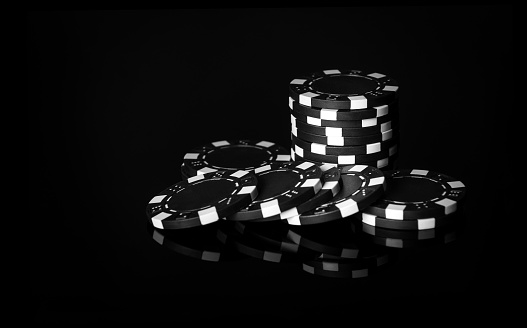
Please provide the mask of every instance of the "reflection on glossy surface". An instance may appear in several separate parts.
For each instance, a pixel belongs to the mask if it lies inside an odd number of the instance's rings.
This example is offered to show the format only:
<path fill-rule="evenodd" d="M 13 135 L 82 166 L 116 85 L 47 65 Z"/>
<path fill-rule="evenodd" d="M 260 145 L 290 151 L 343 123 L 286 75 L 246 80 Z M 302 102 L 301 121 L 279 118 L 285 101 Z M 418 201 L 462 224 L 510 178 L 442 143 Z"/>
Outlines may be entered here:
<path fill-rule="evenodd" d="M 403 248 L 416 248 L 450 243 L 458 238 L 462 217 L 457 223 L 439 228 L 416 231 L 386 229 L 370 226 L 350 217 L 322 224 L 307 226 L 291 226 L 285 221 L 257 222 L 237 222 L 222 220 L 210 225 L 191 229 L 173 231 L 156 229 L 149 226 L 149 232 L 156 242 L 183 255 L 213 262 L 232 260 L 240 260 L 249 257 L 272 263 L 289 263 L 298 264 L 299 269 L 313 275 L 340 278 L 365 278 L 376 274 L 395 262 Z"/>
<path fill-rule="evenodd" d="M 234 248 L 245 255 L 265 261 L 278 263 L 281 262 L 297 262 L 303 259 L 309 259 L 317 257 L 318 253 L 308 249 L 297 247 L 292 243 L 285 240 L 281 242 L 274 237 L 279 238 L 279 229 L 276 229 L 276 235 L 270 234 L 267 238 L 257 237 L 258 235 L 263 236 L 275 229 L 269 227 L 277 227 L 276 223 L 283 224 L 281 221 L 277 221 L 252 223 L 247 223 L 223 221 L 218 224 L 218 238 L 226 245 L 233 245 Z M 250 228 L 246 229 L 247 225 Z"/>
<path fill-rule="evenodd" d="M 217 225 L 210 225 L 180 230 L 175 230 L 159 229 L 153 228 L 149 223 L 148 230 L 154 241 L 163 246 L 180 254 L 201 260 L 214 262 L 232 260 L 241 258 L 240 254 L 235 250 L 224 245 L 216 238 Z"/>
<path fill-rule="evenodd" d="M 447 244 L 454 241 L 459 237 L 459 233 L 462 227 L 462 222 L 459 221 L 433 229 L 421 230 L 399 230 L 375 227 L 355 220 L 352 224 L 356 234 L 362 239 L 367 240 L 378 245 L 393 248 L 407 248 L 422 247 L 440 244 Z"/>

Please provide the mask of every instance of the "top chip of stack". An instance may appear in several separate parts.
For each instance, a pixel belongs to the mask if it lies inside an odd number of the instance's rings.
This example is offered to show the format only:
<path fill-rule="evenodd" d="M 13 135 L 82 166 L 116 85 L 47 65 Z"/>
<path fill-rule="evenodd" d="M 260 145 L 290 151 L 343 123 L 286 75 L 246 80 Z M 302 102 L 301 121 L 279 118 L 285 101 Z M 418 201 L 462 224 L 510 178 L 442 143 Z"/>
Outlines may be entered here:
<path fill-rule="evenodd" d="M 344 69 L 331 69 L 304 75 L 293 79 L 290 83 L 289 92 L 289 104 L 291 116 L 291 154 L 294 159 L 310 161 L 319 164 L 327 164 L 338 166 L 356 164 L 363 164 L 391 170 L 395 167 L 399 143 L 398 116 L 398 83 L 383 73 Z"/>

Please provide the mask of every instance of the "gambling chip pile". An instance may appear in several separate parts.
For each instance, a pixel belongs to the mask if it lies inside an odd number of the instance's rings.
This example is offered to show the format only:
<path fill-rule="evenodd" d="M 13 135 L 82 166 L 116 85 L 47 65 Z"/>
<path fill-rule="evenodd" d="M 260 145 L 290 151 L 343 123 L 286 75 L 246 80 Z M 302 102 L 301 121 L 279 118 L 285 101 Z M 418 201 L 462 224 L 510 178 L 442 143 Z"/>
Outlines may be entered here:
<path fill-rule="evenodd" d="M 465 195 L 465 186 L 461 181 L 444 174 L 423 169 L 395 169 L 398 143 L 398 83 L 381 73 L 352 70 L 327 70 L 292 79 L 289 90 L 289 107 L 291 115 L 291 149 L 266 140 L 220 140 L 189 150 L 182 160 L 181 171 L 183 180 L 167 188 L 151 199 L 145 209 L 153 238 L 159 243 L 183 254 L 211 261 L 223 260 L 237 253 L 273 262 L 291 260 L 300 262 L 304 271 L 313 274 L 332 277 L 364 277 L 391 261 L 394 248 L 410 247 L 428 241 L 448 242 L 454 239 L 459 216 L 458 205 Z"/>

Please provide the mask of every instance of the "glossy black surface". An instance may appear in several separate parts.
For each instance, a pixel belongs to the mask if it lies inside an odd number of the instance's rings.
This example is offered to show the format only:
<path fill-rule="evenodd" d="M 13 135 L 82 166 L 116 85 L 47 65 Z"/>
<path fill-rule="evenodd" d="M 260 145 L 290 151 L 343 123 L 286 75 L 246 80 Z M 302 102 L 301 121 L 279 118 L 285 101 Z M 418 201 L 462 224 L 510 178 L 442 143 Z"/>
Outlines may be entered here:
<path fill-rule="evenodd" d="M 29 12 L 27 16 L 28 117 L 29 167 L 27 200 L 30 218 L 30 317 L 38 322 L 195 322 L 207 319 L 247 325 L 265 319 L 278 322 L 306 323 L 315 318 L 380 320 L 385 311 L 397 309 L 399 317 L 423 312 L 446 320 L 455 312 L 467 320 L 499 318 L 506 303 L 501 294 L 509 265 L 497 240 L 504 230 L 505 211 L 512 208 L 510 193 L 519 159 L 511 162 L 509 122 L 522 112 L 515 98 L 512 50 L 512 7 L 462 6 L 411 6 L 371 7 L 348 8 L 138 11 Z M 180 180 L 182 158 L 187 151 L 211 141 L 227 139 L 264 139 L 290 147 L 288 82 L 302 73 L 339 67 L 379 71 L 395 78 L 400 86 L 399 112 L 400 124 L 399 168 L 430 169 L 458 178 L 468 186 L 463 212 L 463 233 L 452 243 L 398 250 L 397 260 L 376 275 L 355 280 L 314 276 L 299 269 L 297 263 L 272 263 L 245 256 L 218 262 L 197 260 L 160 245 L 147 228 L 144 206 L 161 190 Z M 309 44 L 327 43 L 326 51 L 314 51 Z M 366 316 L 368 309 L 378 316 Z"/>

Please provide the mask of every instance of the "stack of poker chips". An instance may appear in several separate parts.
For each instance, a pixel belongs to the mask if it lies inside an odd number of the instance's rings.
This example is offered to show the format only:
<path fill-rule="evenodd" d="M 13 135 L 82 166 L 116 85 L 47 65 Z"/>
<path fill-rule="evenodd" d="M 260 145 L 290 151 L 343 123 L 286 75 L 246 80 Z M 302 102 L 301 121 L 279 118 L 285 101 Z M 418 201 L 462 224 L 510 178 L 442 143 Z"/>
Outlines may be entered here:
<path fill-rule="evenodd" d="M 395 169 L 399 143 L 398 122 L 398 85 L 396 81 L 381 73 L 352 70 L 338 70 L 334 69 L 316 72 L 294 79 L 290 82 L 289 95 L 289 105 L 291 117 L 291 157 L 297 160 L 304 160 L 320 164 L 329 164 L 336 166 L 363 164 L 386 170 Z"/>

